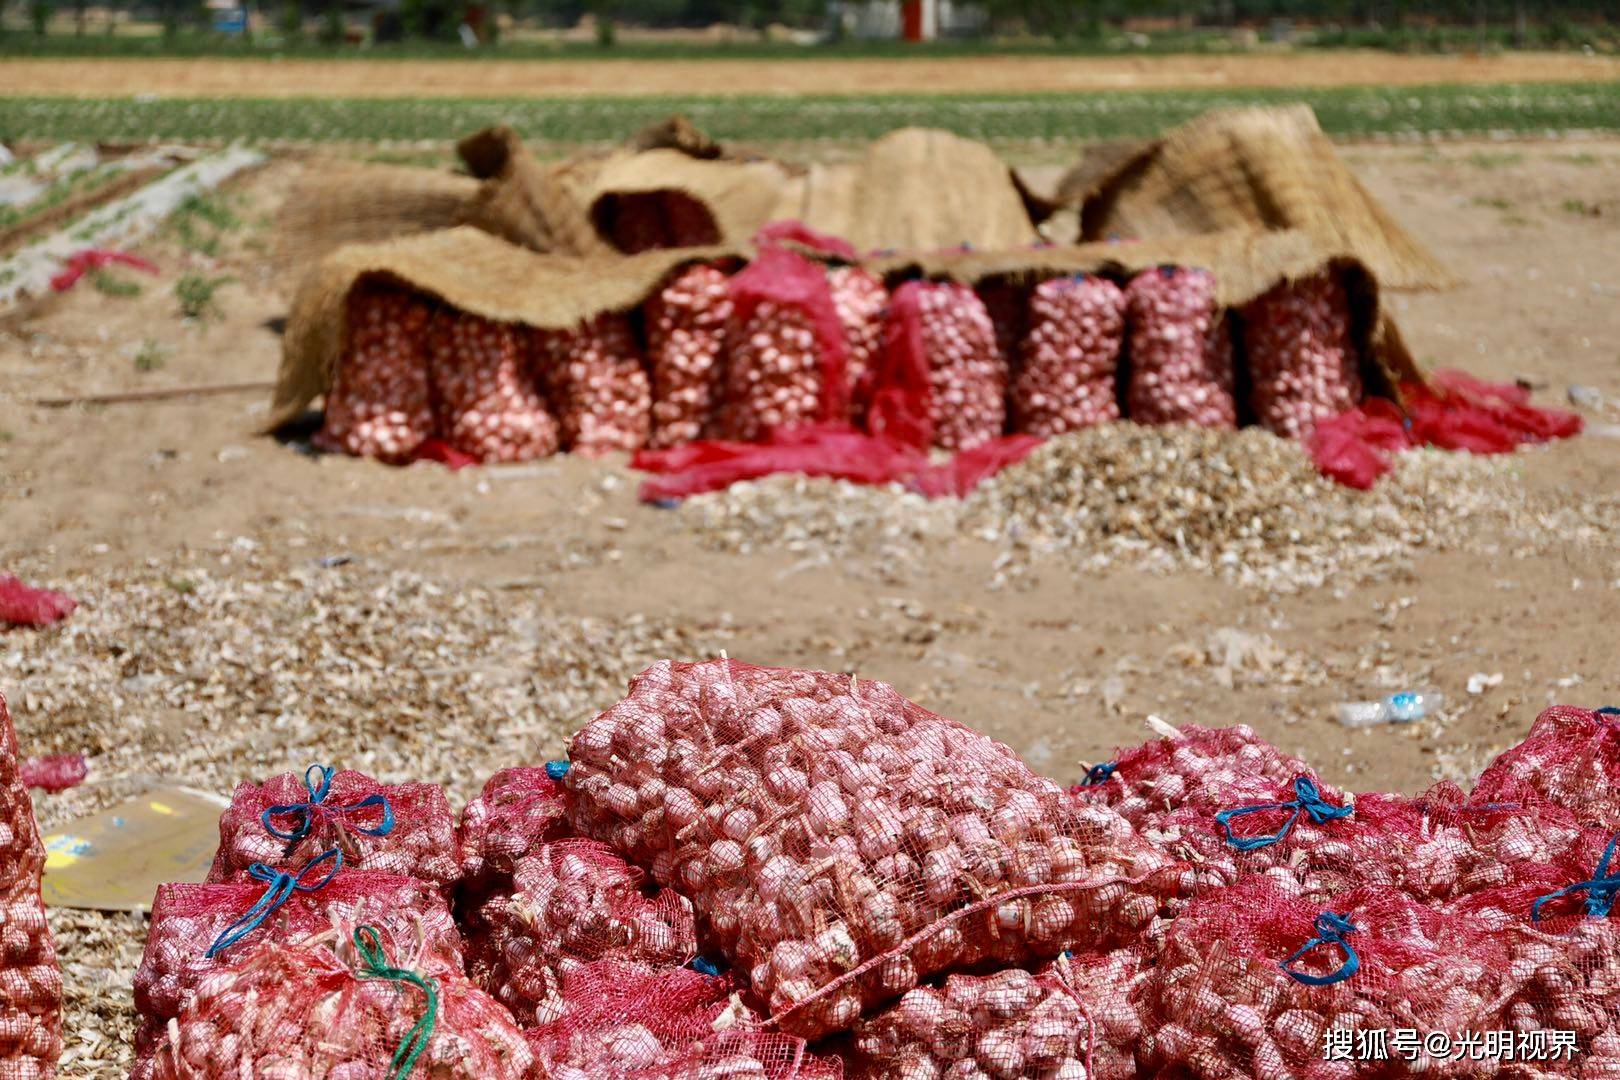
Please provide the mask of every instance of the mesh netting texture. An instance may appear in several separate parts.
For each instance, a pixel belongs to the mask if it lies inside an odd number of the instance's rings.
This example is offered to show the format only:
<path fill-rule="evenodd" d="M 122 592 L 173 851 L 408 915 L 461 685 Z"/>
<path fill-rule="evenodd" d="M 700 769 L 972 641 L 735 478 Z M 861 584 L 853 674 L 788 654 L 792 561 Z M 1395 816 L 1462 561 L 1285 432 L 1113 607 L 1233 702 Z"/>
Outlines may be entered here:
<path fill-rule="evenodd" d="M 1057 785 L 1034 774 L 1005 746 L 919 708 L 885 685 L 836 675 L 717 662 L 655 665 L 632 682 L 630 696 L 580 730 L 571 742 L 570 813 L 579 832 L 599 838 L 694 901 L 701 940 L 747 972 L 752 989 L 784 1031 L 810 1036 L 849 1029 L 865 1007 L 898 997 L 929 974 L 979 963 L 1048 961 L 1079 938 L 1100 942 L 1135 935 L 1188 883 L 1184 868 L 1145 843 L 1122 817 L 1103 806 L 1072 805 Z"/>
<path fill-rule="evenodd" d="M 4 696 L 0 694 L 0 1080 L 30 1080 L 51 1075 L 62 1050 L 62 976 L 40 892 L 40 880 L 46 859 L 29 792 L 19 773 L 17 741 Z"/>

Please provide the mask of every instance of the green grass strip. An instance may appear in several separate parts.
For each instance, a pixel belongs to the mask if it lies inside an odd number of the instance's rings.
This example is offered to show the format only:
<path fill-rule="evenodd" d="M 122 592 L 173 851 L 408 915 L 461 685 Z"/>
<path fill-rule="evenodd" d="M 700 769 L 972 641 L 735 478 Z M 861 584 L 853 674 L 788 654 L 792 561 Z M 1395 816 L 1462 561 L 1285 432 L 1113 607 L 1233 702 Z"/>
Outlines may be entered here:
<path fill-rule="evenodd" d="M 417 141 L 450 139 L 485 125 L 506 122 L 533 141 L 588 143 L 617 140 L 639 126 L 679 111 L 716 138 L 749 141 L 870 139 L 907 124 L 937 127 L 985 140 L 1077 140 L 1152 135 L 1211 108 L 1303 102 L 1313 106 L 1325 131 L 1333 135 L 1542 134 L 1576 130 L 1620 130 L 1620 82 L 1567 84 L 1107 92 L 1085 94 L 693 97 L 474 99 L 76 99 L 49 97 L 0 98 L 0 139 L 159 140 Z"/>

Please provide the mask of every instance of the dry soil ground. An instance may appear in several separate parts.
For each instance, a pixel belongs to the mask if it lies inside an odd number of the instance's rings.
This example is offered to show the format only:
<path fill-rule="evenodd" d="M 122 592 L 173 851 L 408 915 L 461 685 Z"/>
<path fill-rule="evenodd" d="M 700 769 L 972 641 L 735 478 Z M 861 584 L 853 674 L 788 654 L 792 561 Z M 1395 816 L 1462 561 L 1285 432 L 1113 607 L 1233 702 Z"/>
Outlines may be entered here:
<path fill-rule="evenodd" d="M 1198 571 L 1155 572 L 1121 563 L 1102 573 L 1048 558 L 1008 581 L 998 545 L 971 535 L 935 536 L 905 556 L 885 547 L 822 550 L 814 542 L 723 554 L 704 541 L 695 511 L 643 507 L 623 463 L 572 460 L 456 473 L 310 455 L 258 433 L 267 394 L 59 409 L 29 404 L 34 397 L 272 378 L 287 298 L 265 268 L 270 212 L 307 162 L 282 158 L 231 188 L 244 223 L 214 260 L 165 238 L 144 249 L 163 269 L 135 299 L 104 295 L 87 282 L 0 325 L 0 568 L 77 593 L 85 605 L 61 630 L 0 636 L 0 672 L 27 752 L 90 749 L 94 783 L 39 802 L 46 822 L 110 801 L 154 773 L 225 791 L 235 779 L 316 759 L 450 784 L 459 802 L 496 766 L 559 755 L 567 732 L 612 698 L 626 676 L 656 656 L 726 650 L 749 661 L 855 669 L 1010 742 L 1038 768 L 1063 779 L 1146 735 L 1145 716 L 1212 725 L 1246 722 L 1351 788 L 1418 790 L 1438 776 L 1465 777 L 1553 700 L 1596 705 L 1619 697 L 1620 553 L 1613 534 L 1545 537 L 1535 558 L 1515 558 L 1517 543 L 1409 554 L 1384 566 L 1347 568 L 1316 587 L 1268 591 Z M 1608 403 L 1586 411 L 1596 427 L 1620 419 L 1620 143 L 1588 142 L 1347 148 L 1345 154 L 1377 196 L 1468 281 L 1454 292 L 1393 297 L 1391 303 L 1421 359 L 1499 379 L 1528 376 L 1557 404 L 1572 382 L 1597 390 Z M 119 1055 L 104 1039 L 128 1032 L 128 975 L 140 938 L 100 923 L 59 923 L 70 956 L 98 958 L 69 979 L 82 1027 L 69 1073 L 94 1073 Z M 1597 433 L 1498 462 L 1496 476 L 1551 500 L 1620 498 L 1620 439 Z M 1445 691 L 1452 706 L 1432 722 L 1349 735 L 1329 718 L 1334 702 L 1427 683 Z M 171 288 L 184 271 L 231 275 L 213 321 L 182 321 Z M 1224 669 L 1215 661 L 1235 628 L 1251 657 Z M 1476 695 L 1464 689 L 1474 673 L 1502 678 Z"/>
<path fill-rule="evenodd" d="M 1404 56 L 1383 52 L 1325 54 L 1137 57 L 981 57 L 941 59 L 744 60 L 369 61 L 92 59 L 75 61 L 10 59 L 0 67 L 0 95 L 37 94 L 96 97 L 150 94 L 172 97 L 493 97 L 546 95 L 629 96 L 662 94 L 701 95 L 936 93 L 944 86 L 957 93 L 1131 90 L 1299 86 L 1352 86 L 1560 82 L 1620 79 L 1620 62 L 1612 57 L 1525 53 L 1490 56 Z"/>

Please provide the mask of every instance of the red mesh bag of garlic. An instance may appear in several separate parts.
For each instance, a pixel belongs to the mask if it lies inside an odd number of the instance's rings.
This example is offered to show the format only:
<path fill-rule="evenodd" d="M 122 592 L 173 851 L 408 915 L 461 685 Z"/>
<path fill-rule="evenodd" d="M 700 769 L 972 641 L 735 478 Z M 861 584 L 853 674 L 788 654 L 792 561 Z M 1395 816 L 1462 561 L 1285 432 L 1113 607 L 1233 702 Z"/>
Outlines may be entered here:
<path fill-rule="evenodd" d="M 892 295 L 884 331 L 884 347 L 867 421 L 872 434 L 888 436 L 910 446 L 968 450 L 1001 436 L 1005 427 L 1008 366 L 996 346 L 994 329 L 984 304 L 967 285 L 913 281 L 900 286 Z"/>
<path fill-rule="evenodd" d="M 563 445 L 571 452 L 591 457 L 643 448 L 651 431 L 651 388 L 629 320 L 621 313 L 606 312 L 570 331 L 535 330 L 530 339 L 532 364 L 542 385 L 547 387 L 561 427 Z"/>
<path fill-rule="evenodd" d="M 1359 403 L 1362 395 L 1359 355 L 1353 340 L 1349 297 L 1339 274 L 1326 270 L 1297 281 L 1280 283 L 1241 309 L 1241 326 L 1244 348 L 1252 381 L 1252 405 L 1259 424 L 1286 438 L 1304 439 L 1313 432 L 1319 420 L 1345 412 Z"/>
<path fill-rule="evenodd" d="M 1366 1031 L 1408 1029 L 1454 1037 L 1501 1027 L 1499 995 L 1507 956 L 1498 939 L 1381 886 L 1362 887 L 1338 895 L 1325 905 L 1291 896 L 1265 877 L 1248 877 L 1193 904 L 1172 923 L 1144 992 L 1144 1011 L 1153 1018 L 1137 1049 L 1142 1075 L 1249 1077 L 1258 1080 L 1345 1080 L 1429 1073 L 1457 1077 L 1495 1077 L 1498 1063 L 1435 1055 L 1420 1047 L 1414 1061 L 1402 1060 L 1392 1045 L 1387 1061 L 1328 1059 L 1328 1033 Z"/>
<path fill-rule="evenodd" d="M 1590 842 L 1528 872 L 1521 868 L 1514 884 L 1465 896 L 1446 905 L 1446 912 L 1481 925 L 1501 941 L 1510 954 L 1505 969 L 1506 1027 L 1519 1037 L 1555 1031 L 1573 1034 L 1573 1065 L 1545 1062 L 1549 1075 L 1607 1076 L 1620 1071 L 1620 932 L 1610 914 L 1615 895 L 1615 837 L 1593 829 Z"/>
<path fill-rule="evenodd" d="M 543 845 L 567 835 L 565 794 L 559 778 L 567 769 L 563 762 L 547 767 L 512 767 L 499 770 L 485 784 L 479 796 L 464 806 L 457 831 L 462 858 L 463 887 L 473 887 L 488 878 L 509 878 L 518 860 Z"/>
<path fill-rule="evenodd" d="M 1233 428 L 1236 424 L 1233 353 L 1227 322 L 1217 302 L 1214 276 L 1205 270 L 1181 267 L 1160 267 L 1141 272 L 1131 280 L 1125 291 L 1129 352 L 1127 402 L 1130 420 L 1148 425 L 1188 425 L 1215 428 Z"/>
<path fill-rule="evenodd" d="M 207 878 L 210 883 L 247 881 L 253 864 L 294 873 L 314 856 L 335 847 L 342 852 L 344 866 L 414 876 L 448 891 L 461 876 L 461 859 L 454 820 L 441 787 L 425 783 L 384 784 L 360 772 L 312 765 L 302 778 L 293 773 L 279 774 L 260 784 L 240 783 L 220 820 L 220 846 Z"/>
<path fill-rule="evenodd" d="M 800 254 L 777 247 L 765 247 L 747 267 L 730 279 L 732 317 L 726 333 L 727 353 L 717 433 L 724 438 L 748 442 L 759 441 L 772 429 L 788 429 L 814 423 L 844 421 L 848 413 L 846 377 L 847 345 L 827 277 L 821 267 Z"/>
<path fill-rule="evenodd" d="M 1486 799 L 1466 794 L 1455 785 L 1445 781 L 1410 803 L 1397 796 L 1361 795 L 1356 799 L 1357 813 L 1370 822 L 1391 811 L 1402 819 L 1418 814 L 1415 838 L 1404 821 L 1389 829 L 1389 861 L 1398 868 L 1400 888 L 1412 897 L 1429 902 L 1451 901 L 1481 893 L 1500 895 L 1505 887 L 1547 880 L 1544 868 L 1553 863 L 1582 862 L 1607 841 L 1608 831 L 1583 827 L 1577 818 L 1562 808 L 1548 804 L 1528 790 L 1520 790 L 1512 800 Z"/>
<path fill-rule="evenodd" d="M 605 844 L 585 839 L 563 839 L 544 845 L 516 861 L 510 888 L 490 890 L 468 916 L 470 968 L 478 984 L 513 1011 L 521 1024 L 547 1023 L 561 1014 L 561 983 L 569 972 L 590 961 L 609 959 L 674 967 L 689 961 L 697 952 L 692 903 L 670 889 L 645 894 L 646 872 L 627 863 Z"/>
<path fill-rule="evenodd" d="M 998 1080 L 1038 1077 L 1054 1080 L 1087 1080 L 1093 1075 L 1087 1064 L 1094 1039 L 1089 1012 L 1092 988 L 1071 982 L 1069 964 L 1061 959 L 1039 974 L 1013 967 L 987 975 L 949 975 L 940 987 L 921 986 L 911 990 L 882 1012 L 859 1023 L 854 1032 L 851 1078 L 904 1078 L 908 1080 L 939 1080 L 943 1077 L 983 1077 Z"/>
<path fill-rule="evenodd" d="M 1132 1080 L 1137 1076 L 1136 1049 L 1144 1034 L 1157 1019 L 1145 1014 L 1144 1001 L 1146 985 L 1153 973 L 1157 946 L 1153 943 L 1160 935 L 1155 932 L 1147 942 L 1118 949 L 1070 954 L 1063 962 L 1067 968 L 1066 982 L 1081 992 L 1093 1036 L 1089 1044 L 1086 1080 Z"/>
<path fill-rule="evenodd" d="M 1029 329 L 1022 346 L 1022 364 L 1012 388 L 1016 430 L 1046 437 L 1119 419 L 1116 371 L 1124 338 L 1124 295 L 1111 281 L 1094 276 L 1080 275 L 1046 281 L 1035 287 L 1030 300 Z"/>
<path fill-rule="evenodd" d="M 657 968 L 616 961 L 600 961 L 571 970 L 564 980 L 564 1007 L 558 1019 L 529 1031 L 529 1040 L 545 1076 L 558 1080 L 837 1080 L 843 1074 L 838 1059 L 810 1054 L 803 1039 L 759 1030 L 758 1017 L 742 1004 L 732 979 L 681 968 Z"/>
<path fill-rule="evenodd" d="M 1176 811 L 1198 811 L 1212 814 L 1225 808 L 1234 797 L 1250 797 L 1257 801 L 1307 771 L 1305 762 L 1272 746 L 1245 724 L 1212 730 L 1189 724 L 1164 737 L 1118 753 L 1114 760 L 1094 766 L 1071 791 L 1077 797 L 1109 805 L 1139 829 L 1161 823 Z"/>
<path fill-rule="evenodd" d="M 443 435 L 452 446 L 485 462 L 520 462 L 555 454 L 559 444 L 559 427 L 534 383 L 527 343 L 529 328 L 456 311 L 441 311 L 434 320 L 430 334 L 429 369 L 440 410 Z"/>
<path fill-rule="evenodd" d="M 326 398 L 323 427 L 314 440 L 321 449 L 397 463 L 408 461 L 419 445 L 434 434 L 435 422 L 428 373 L 428 336 L 433 310 L 422 296 L 398 287 L 363 282 L 351 290 L 347 299 L 343 349 Z"/>
<path fill-rule="evenodd" d="M 330 930 L 335 923 L 369 923 L 391 932 L 411 931 L 422 939 L 421 950 L 449 969 L 461 968 L 461 938 L 439 889 L 418 879 L 390 873 L 339 868 L 341 861 L 334 856 L 317 860 L 301 874 L 237 884 L 166 884 L 159 887 L 153 905 L 147 941 L 134 981 L 134 1002 L 141 1019 L 135 1047 L 149 1071 L 151 1050 L 203 978 L 265 944 L 294 942 Z"/>
<path fill-rule="evenodd" d="M 406 933 L 391 933 L 370 924 L 342 927 L 296 943 L 263 944 L 202 979 L 178 1018 L 172 1020 L 153 1057 L 152 1080 L 209 1080 L 224 1076 L 350 1080 L 387 1076 L 421 1075 L 452 1080 L 523 1080 L 533 1074 L 533 1053 L 507 1011 Z"/>
<path fill-rule="evenodd" d="M 850 403 L 850 419 L 858 424 L 864 419 L 865 405 L 871 393 L 870 383 L 882 348 L 884 316 L 889 297 L 881 278 L 860 266 L 842 265 L 827 270 L 827 278 L 835 310 L 844 333 L 847 352 L 845 383 Z"/>
<path fill-rule="evenodd" d="M 1568 706 L 1553 706 L 1539 714 L 1524 742 L 1503 752 L 1488 766 L 1474 787 L 1477 798 L 1512 800 L 1514 791 L 1524 787 L 1539 794 L 1543 799 L 1569 810 L 1582 822 L 1611 829 L 1620 828 L 1620 708 L 1591 710 Z"/>
<path fill-rule="evenodd" d="M 691 664 L 658 663 L 632 681 L 628 697 L 581 729 L 571 742 L 570 815 L 579 832 L 602 839 L 695 902 L 700 940 L 749 972 L 749 983 L 784 1031 L 809 1037 L 850 1028 L 864 1008 L 900 996 L 928 975 L 987 961 L 1026 963 L 1049 959 L 1079 939 L 1101 942 L 1132 937 L 1153 921 L 1164 901 L 1184 887 L 1182 868 L 1152 848 L 1107 807 L 1070 805 L 1057 785 L 1034 774 L 1006 746 L 920 708 L 884 684 L 813 671 L 763 668 L 723 660 Z"/>
<path fill-rule="evenodd" d="M 62 978 L 39 890 L 45 856 L 29 793 L 18 773 L 18 744 L 4 697 L 0 694 L 0 1076 L 10 1080 L 26 1080 L 53 1075 L 63 1047 L 61 1034 Z"/>
<path fill-rule="evenodd" d="M 1400 855 L 1411 851 L 1421 828 L 1421 814 L 1409 801 L 1396 796 L 1361 796 L 1354 800 L 1306 772 L 1284 785 L 1276 785 L 1256 795 L 1251 784 L 1216 798 L 1224 807 L 1216 811 L 1180 809 L 1143 832 L 1148 838 L 1194 866 L 1199 890 L 1219 890 L 1244 875 L 1264 875 L 1291 896 L 1323 899 L 1358 883 L 1398 884 L 1404 875 Z"/>
<path fill-rule="evenodd" d="M 646 326 L 652 397 L 652 431 L 649 445 L 658 449 L 677 446 L 700 438 L 714 418 L 722 378 L 726 328 L 732 309 L 726 273 L 716 266 L 696 263 L 683 270 L 646 304 Z"/>

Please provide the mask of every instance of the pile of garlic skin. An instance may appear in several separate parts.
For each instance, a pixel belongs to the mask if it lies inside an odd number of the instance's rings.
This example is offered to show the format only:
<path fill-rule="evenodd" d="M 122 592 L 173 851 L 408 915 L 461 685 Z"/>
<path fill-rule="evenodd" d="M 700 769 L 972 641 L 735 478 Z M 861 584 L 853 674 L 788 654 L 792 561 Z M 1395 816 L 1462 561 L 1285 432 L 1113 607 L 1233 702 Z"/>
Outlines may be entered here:
<path fill-rule="evenodd" d="M 427 362 L 428 330 L 434 315 L 432 307 L 421 296 L 398 289 L 371 286 L 354 288 L 347 299 L 345 351 L 326 397 L 323 425 L 314 442 L 322 449 L 394 463 L 407 462 L 418 447 L 436 432 Z"/>
<path fill-rule="evenodd" d="M 762 669 L 723 660 L 691 664 L 658 663 L 632 682 L 630 696 L 579 730 L 570 746 L 570 815 L 577 832 L 600 839 L 695 902 L 701 940 L 747 974 L 750 987 L 785 1032 L 812 1037 L 849 1029 L 869 1006 L 900 996 L 929 976 L 983 962 L 1036 963 L 1053 958 L 1076 941 L 1127 940 L 1141 933 L 1191 882 L 1187 869 L 1151 847 L 1107 807 L 1074 805 L 1056 784 L 1031 772 L 1008 747 L 918 707 L 884 684 L 817 672 Z"/>
<path fill-rule="evenodd" d="M 220 1076 L 250 1075 L 261 1080 L 362 1080 L 384 1074 L 429 1006 L 426 994 L 415 984 L 368 976 L 346 922 L 327 933 L 296 942 L 262 943 L 236 962 L 204 977 L 179 1017 L 171 1021 L 151 1060 L 150 1080 L 211 1080 Z M 534 1054 L 509 1012 L 470 983 L 458 968 L 441 963 L 431 953 L 418 954 L 405 935 L 378 934 L 385 962 L 430 980 L 436 999 L 431 1029 L 411 1074 L 437 1080 L 528 1080 L 534 1067 Z"/>

